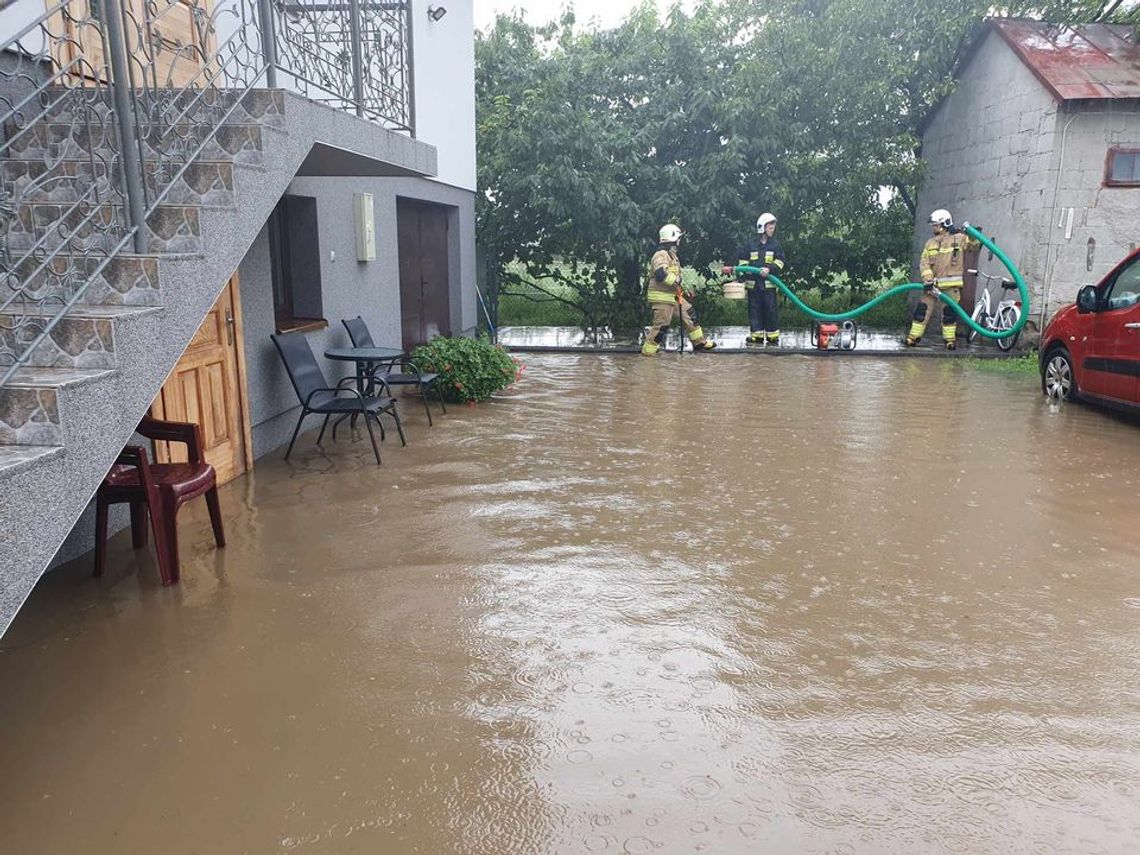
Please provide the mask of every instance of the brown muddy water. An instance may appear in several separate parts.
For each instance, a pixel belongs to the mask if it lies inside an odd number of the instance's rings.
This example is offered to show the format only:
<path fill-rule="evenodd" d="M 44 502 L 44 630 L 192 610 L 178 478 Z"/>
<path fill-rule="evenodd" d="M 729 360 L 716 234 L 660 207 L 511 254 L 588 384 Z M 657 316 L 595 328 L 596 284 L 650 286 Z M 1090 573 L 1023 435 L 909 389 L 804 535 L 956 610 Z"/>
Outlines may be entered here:
<path fill-rule="evenodd" d="M 16 853 L 908 853 L 1127 853 L 1140 843 L 1140 426 L 1086 407 L 1049 405 L 1030 378 L 985 374 L 950 361 L 562 356 L 529 358 L 524 381 L 495 404 L 456 410 L 430 431 L 410 400 L 411 445 L 388 443 L 379 469 L 361 437 L 315 450 L 309 433 L 291 466 L 276 454 L 222 492 L 230 545 L 215 553 L 202 507 L 182 513 L 183 585 L 163 591 L 151 561 L 119 536 L 111 556 L 120 569 L 100 585 L 88 579 L 86 563 L 49 576 L 0 645 L 0 850 Z"/>

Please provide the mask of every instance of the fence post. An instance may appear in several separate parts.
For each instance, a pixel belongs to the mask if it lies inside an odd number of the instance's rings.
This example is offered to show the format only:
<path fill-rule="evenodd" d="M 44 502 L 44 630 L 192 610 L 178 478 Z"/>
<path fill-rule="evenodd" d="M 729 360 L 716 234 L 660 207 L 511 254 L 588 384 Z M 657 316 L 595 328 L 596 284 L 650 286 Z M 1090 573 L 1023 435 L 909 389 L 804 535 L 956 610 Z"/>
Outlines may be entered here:
<path fill-rule="evenodd" d="M 277 60 L 275 38 L 275 30 L 272 6 L 272 0 L 258 0 L 258 5 L 260 22 L 260 35 L 262 46 L 262 53 L 266 68 L 266 86 L 272 89 L 277 88 Z"/>
<path fill-rule="evenodd" d="M 352 65 L 353 95 L 355 106 L 355 111 L 358 116 L 363 116 L 362 42 L 359 0 L 349 0 L 350 30 Z"/>
<path fill-rule="evenodd" d="M 128 225 L 136 230 L 133 239 L 135 253 L 146 253 L 148 230 L 145 214 L 145 191 L 143 185 L 136 123 L 132 105 L 133 96 L 123 24 L 121 0 L 103 0 L 103 9 L 105 13 L 113 104 L 120 141 L 120 155 L 127 205 Z"/>

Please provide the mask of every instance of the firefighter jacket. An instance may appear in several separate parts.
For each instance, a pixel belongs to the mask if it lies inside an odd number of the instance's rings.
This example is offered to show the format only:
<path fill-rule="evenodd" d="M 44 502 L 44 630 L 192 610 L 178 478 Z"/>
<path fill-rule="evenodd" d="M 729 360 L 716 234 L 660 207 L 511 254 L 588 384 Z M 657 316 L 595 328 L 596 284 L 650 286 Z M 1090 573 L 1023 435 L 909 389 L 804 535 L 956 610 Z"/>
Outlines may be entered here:
<path fill-rule="evenodd" d="M 681 266 L 675 245 L 661 245 L 651 258 L 646 285 L 648 301 L 652 303 L 659 302 L 677 303 L 677 290 L 681 285 Z"/>
<path fill-rule="evenodd" d="M 768 267 L 773 274 L 783 277 L 786 265 L 785 258 L 780 241 L 774 235 L 765 239 L 760 236 L 755 237 L 747 244 L 738 250 L 737 261 L 738 266 Z M 767 288 L 776 288 L 775 284 L 770 282 L 757 274 L 743 276 Z"/>
<path fill-rule="evenodd" d="M 943 288 L 963 287 L 966 252 L 977 249 L 979 244 L 964 233 L 943 232 L 930 238 L 925 244 L 920 257 L 920 279 L 925 283 L 933 282 Z"/>

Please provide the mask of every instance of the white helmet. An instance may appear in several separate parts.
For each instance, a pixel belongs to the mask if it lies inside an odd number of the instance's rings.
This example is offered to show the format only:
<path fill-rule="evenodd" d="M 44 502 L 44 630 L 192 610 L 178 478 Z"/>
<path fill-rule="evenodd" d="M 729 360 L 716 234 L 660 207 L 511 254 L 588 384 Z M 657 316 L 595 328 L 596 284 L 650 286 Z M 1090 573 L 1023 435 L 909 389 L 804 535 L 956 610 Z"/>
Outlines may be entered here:
<path fill-rule="evenodd" d="M 659 232 L 659 243 L 678 243 L 683 234 L 679 226 L 670 223 L 663 226 Z"/>
<path fill-rule="evenodd" d="M 757 221 L 756 226 L 757 232 L 763 232 L 768 223 L 774 223 L 778 220 L 772 213 L 766 212 L 761 214 Z"/>
<path fill-rule="evenodd" d="M 951 213 L 945 209 L 936 209 L 930 216 L 929 223 L 940 225 L 945 228 L 949 228 L 953 226 L 953 219 Z"/>

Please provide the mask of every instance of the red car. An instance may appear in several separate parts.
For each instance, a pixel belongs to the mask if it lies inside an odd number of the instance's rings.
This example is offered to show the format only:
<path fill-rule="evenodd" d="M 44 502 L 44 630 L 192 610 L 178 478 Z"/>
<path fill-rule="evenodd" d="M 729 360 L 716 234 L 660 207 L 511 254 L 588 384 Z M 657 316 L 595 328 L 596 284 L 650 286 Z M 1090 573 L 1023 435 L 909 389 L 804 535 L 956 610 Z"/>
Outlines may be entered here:
<path fill-rule="evenodd" d="M 1081 288 L 1076 303 L 1060 310 L 1047 325 L 1041 338 L 1040 365 L 1043 393 L 1054 399 L 1090 399 L 1111 405 L 1140 411 L 1140 249 L 1127 257 L 1097 285 Z"/>

